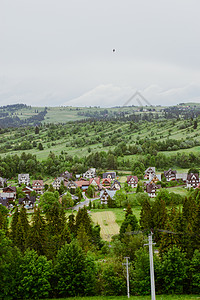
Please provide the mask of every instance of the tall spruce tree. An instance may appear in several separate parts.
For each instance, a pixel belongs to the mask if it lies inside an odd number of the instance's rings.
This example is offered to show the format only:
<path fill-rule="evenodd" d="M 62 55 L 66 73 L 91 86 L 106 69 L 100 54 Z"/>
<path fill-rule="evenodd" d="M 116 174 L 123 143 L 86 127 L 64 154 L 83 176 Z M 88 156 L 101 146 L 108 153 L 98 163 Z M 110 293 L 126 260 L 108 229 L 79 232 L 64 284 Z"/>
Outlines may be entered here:
<path fill-rule="evenodd" d="M 76 232 L 75 216 L 74 214 L 70 214 L 72 215 L 69 215 L 67 224 L 71 234 L 74 236 Z"/>
<path fill-rule="evenodd" d="M 17 230 L 17 225 L 19 217 L 19 214 L 18 207 L 16 207 L 13 214 L 11 223 L 10 228 L 10 237 L 14 244 L 16 244 Z"/>
<path fill-rule="evenodd" d="M 142 205 L 141 211 L 140 214 L 140 223 L 141 229 L 151 229 L 153 227 L 152 220 L 152 212 L 151 205 L 149 199 L 145 199 Z"/>
<path fill-rule="evenodd" d="M 155 241 L 158 242 L 159 242 L 161 238 L 161 234 L 155 230 L 158 229 L 165 229 L 167 221 L 168 216 L 167 213 L 166 205 L 164 200 L 156 199 L 154 203 L 153 202 L 152 211 L 152 221 L 153 229 L 155 229 L 154 238 Z"/>
<path fill-rule="evenodd" d="M 16 238 L 15 236 L 16 242 L 16 246 L 23 252 L 26 250 L 27 246 L 28 236 L 30 228 L 29 222 L 28 221 L 27 212 L 24 206 L 22 206 L 19 213 L 17 225 L 16 232 Z"/>
<path fill-rule="evenodd" d="M 89 240 L 89 238 L 86 232 L 85 228 L 83 224 L 80 224 L 80 225 L 77 232 L 77 239 L 79 244 L 82 249 L 86 252 L 91 248 L 91 244 Z"/>
<path fill-rule="evenodd" d="M 81 225 L 81 224 L 83 225 L 88 236 L 91 241 L 92 237 L 92 222 L 90 217 L 87 211 L 87 209 L 85 205 L 83 208 L 79 208 L 78 212 L 76 216 L 76 235 L 77 235 L 79 228 Z"/>
<path fill-rule="evenodd" d="M 28 235 L 27 244 L 28 248 L 33 249 L 37 252 L 38 255 L 44 255 L 46 254 L 47 242 L 47 230 L 45 220 L 43 216 L 41 216 L 39 208 L 35 208 L 34 213 L 32 217 L 31 227 Z"/>
<path fill-rule="evenodd" d="M 129 217 L 128 216 L 128 215 L 132 215 L 133 214 L 130 204 L 128 203 L 126 211 L 125 218 Z"/>
<path fill-rule="evenodd" d="M 192 247 L 193 251 L 196 249 L 200 251 L 200 203 L 197 207 L 197 209 L 195 215 L 194 221 L 192 225 L 192 235 L 191 239 L 192 243 Z"/>

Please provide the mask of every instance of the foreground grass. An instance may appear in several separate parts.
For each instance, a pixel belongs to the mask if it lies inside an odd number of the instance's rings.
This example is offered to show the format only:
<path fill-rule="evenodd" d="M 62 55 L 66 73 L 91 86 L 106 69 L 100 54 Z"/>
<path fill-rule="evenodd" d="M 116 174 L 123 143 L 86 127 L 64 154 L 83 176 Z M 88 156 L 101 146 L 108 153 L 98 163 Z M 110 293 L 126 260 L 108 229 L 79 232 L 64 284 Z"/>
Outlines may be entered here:
<path fill-rule="evenodd" d="M 125 300 L 129 298 L 126 297 L 128 296 L 108 296 L 110 297 L 102 296 L 97 296 L 93 297 L 77 297 L 57 299 L 58 300 L 68 300 L 66 299 L 73 300 Z M 200 295 L 159 295 L 155 297 L 158 300 L 191 300 L 200 299 Z M 151 298 L 150 294 L 149 296 L 130 296 L 130 298 L 129 299 L 134 300 L 150 300 Z"/>

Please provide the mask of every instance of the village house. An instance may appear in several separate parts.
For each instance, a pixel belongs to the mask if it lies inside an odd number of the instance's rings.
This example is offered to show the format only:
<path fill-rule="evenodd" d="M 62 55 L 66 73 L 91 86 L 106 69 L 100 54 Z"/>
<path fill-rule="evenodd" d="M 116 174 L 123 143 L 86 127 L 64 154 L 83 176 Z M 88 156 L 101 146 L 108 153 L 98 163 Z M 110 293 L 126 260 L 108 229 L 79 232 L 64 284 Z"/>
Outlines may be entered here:
<path fill-rule="evenodd" d="M 55 190 L 59 190 L 61 185 L 61 182 L 65 183 L 64 182 L 64 177 L 59 177 L 55 179 L 52 185 Z"/>
<path fill-rule="evenodd" d="M 155 175 L 157 174 L 153 175 L 150 175 L 149 178 L 149 183 L 153 183 L 157 184 L 157 182 L 161 181 L 161 174 Z"/>
<path fill-rule="evenodd" d="M 98 177 L 94 177 L 96 178 L 91 178 L 89 181 L 89 185 L 93 185 L 94 186 L 96 190 L 98 190 L 102 189 L 102 187 L 100 183 L 100 178 Z"/>
<path fill-rule="evenodd" d="M 121 189 L 121 185 L 119 181 L 115 180 L 114 181 L 111 186 L 110 189 L 113 190 L 120 190 Z"/>
<path fill-rule="evenodd" d="M 111 183 L 111 179 L 110 178 L 106 178 L 102 180 L 102 188 L 110 188 Z"/>
<path fill-rule="evenodd" d="M 18 174 L 18 184 L 21 185 L 23 184 L 28 185 L 30 184 L 30 181 L 29 174 Z"/>
<path fill-rule="evenodd" d="M 88 178 L 88 179 L 96 177 L 96 169 L 95 168 L 91 168 L 87 170 L 83 175 L 84 178 Z"/>
<path fill-rule="evenodd" d="M 109 196 L 112 200 L 116 192 L 116 190 L 112 190 L 104 189 L 106 190 L 102 190 L 100 193 L 100 196 L 101 204 L 105 204 L 106 205 L 108 201 Z"/>
<path fill-rule="evenodd" d="M 172 170 L 171 167 L 168 171 L 164 171 L 164 175 L 167 181 L 176 180 L 176 175 L 177 171 L 176 170 Z"/>
<path fill-rule="evenodd" d="M 128 186 L 130 186 L 132 188 L 136 188 L 138 183 L 138 178 L 139 177 L 130 175 L 128 176 L 127 177 L 127 182 Z"/>
<path fill-rule="evenodd" d="M 9 208 L 13 208 L 13 204 L 10 204 L 9 200 L 6 198 L 0 196 L 0 205 L 1 205 L 9 209 Z"/>
<path fill-rule="evenodd" d="M 186 184 L 187 188 L 194 188 L 194 189 L 198 186 L 199 182 L 199 175 L 196 173 L 191 173 L 187 175 L 187 179 Z"/>
<path fill-rule="evenodd" d="M 30 196 L 31 192 L 33 192 L 33 189 L 27 186 L 23 188 L 22 191 L 22 192 L 26 193 L 25 194 Z"/>
<path fill-rule="evenodd" d="M 103 173 L 103 177 L 102 175 L 103 179 L 107 178 L 111 179 L 115 179 L 116 177 L 116 172 L 112 171 L 114 172 L 107 172 Z"/>
<path fill-rule="evenodd" d="M 76 182 L 72 181 L 69 181 L 66 186 L 68 190 L 76 190 L 77 187 L 78 189 L 78 184 L 77 186 Z"/>
<path fill-rule="evenodd" d="M 23 198 L 19 198 L 18 204 L 21 205 L 23 204 L 26 209 L 30 209 L 34 208 L 35 203 L 36 199 L 36 197 L 27 195 L 27 196 Z"/>
<path fill-rule="evenodd" d="M 16 187 L 14 186 L 7 186 L 9 187 L 4 187 L 1 193 L 0 194 L 1 197 L 6 198 L 10 201 L 15 201 L 16 199 Z"/>
<path fill-rule="evenodd" d="M 148 194 L 150 198 L 152 198 L 156 197 L 156 192 L 157 188 L 156 184 L 152 183 L 148 183 L 146 186 L 146 191 Z"/>
<path fill-rule="evenodd" d="M 5 178 L 0 177 L 0 187 L 5 187 L 6 184 L 7 186 L 7 179 Z"/>
<path fill-rule="evenodd" d="M 44 187 L 44 183 L 43 180 L 33 180 L 32 185 L 32 189 L 38 194 L 43 194 Z"/>
<path fill-rule="evenodd" d="M 155 175 L 155 167 L 150 167 L 146 169 L 145 172 L 144 179 L 148 179 L 149 181 L 150 177 L 151 175 L 151 177 Z"/>
<path fill-rule="evenodd" d="M 75 181 L 75 182 L 78 188 L 79 186 L 83 191 L 87 190 L 90 184 L 88 180 L 86 180 L 83 178 L 79 179 L 81 180 Z"/>
<path fill-rule="evenodd" d="M 59 176 L 62 177 L 68 180 L 71 179 L 72 179 L 72 173 L 70 173 L 67 171 L 64 172 Z"/>

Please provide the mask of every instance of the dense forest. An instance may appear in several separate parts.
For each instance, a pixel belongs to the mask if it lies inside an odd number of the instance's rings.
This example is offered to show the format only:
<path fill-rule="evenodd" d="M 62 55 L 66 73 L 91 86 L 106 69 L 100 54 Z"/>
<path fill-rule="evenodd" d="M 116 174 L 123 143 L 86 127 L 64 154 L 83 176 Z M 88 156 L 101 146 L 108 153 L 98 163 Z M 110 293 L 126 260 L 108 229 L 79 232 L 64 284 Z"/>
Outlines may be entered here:
<path fill-rule="evenodd" d="M 8 227 L 8 210 L 0 205 L 0 274 L 2 274 L 0 282 L 0 299 L 36 299 L 50 297 L 66 297 L 82 295 L 126 295 L 126 278 L 123 265 L 124 257 L 129 257 L 130 287 L 132 295 L 150 295 L 150 284 L 148 248 L 143 246 L 146 240 L 147 235 L 153 227 L 153 235 L 159 255 L 154 255 L 156 294 L 179 294 L 200 293 L 200 285 L 199 269 L 200 261 L 200 190 L 195 190 L 184 200 L 182 211 L 173 205 L 167 208 L 166 203 L 169 194 L 160 192 L 153 202 L 145 196 L 141 204 L 141 210 L 139 223 L 133 213 L 130 205 L 128 204 L 124 220 L 120 228 L 120 233 L 112 237 L 112 243 L 105 242 L 100 237 L 100 226 L 93 224 L 86 208 L 79 209 L 76 215 L 72 214 L 66 219 L 63 206 L 59 201 L 58 192 L 46 192 L 43 196 L 40 206 L 36 208 L 30 220 L 24 207 L 15 209 L 10 226 Z M 139 234 L 132 235 L 132 231 Z M 45 214 L 40 214 L 42 209 Z"/>

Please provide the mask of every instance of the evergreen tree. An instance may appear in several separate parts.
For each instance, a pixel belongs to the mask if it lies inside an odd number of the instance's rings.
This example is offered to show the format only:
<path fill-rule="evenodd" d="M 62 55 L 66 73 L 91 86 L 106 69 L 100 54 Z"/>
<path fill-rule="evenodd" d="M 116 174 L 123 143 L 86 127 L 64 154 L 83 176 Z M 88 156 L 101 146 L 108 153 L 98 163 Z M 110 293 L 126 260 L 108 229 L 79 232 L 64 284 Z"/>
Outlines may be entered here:
<path fill-rule="evenodd" d="M 10 232 L 10 237 L 14 244 L 16 244 L 17 230 L 17 225 L 19 217 L 19 214 L 18 207 L 16 207 L 13 214 L 10 229 L 11 229 Z"/>
<path fill-rule="evenodd" d="M 167 220 L 168 217 L 167 212 L 165 201 L 158 199 L 157 198 L 153 204 L 152 211 L 152 221 L 153 229 L 155 229 L 154 236 L 154 240 L 157 242 L 159 242 L 161 237 L 161 234 L 156 231 L 156 229 L 165 229 L 166 224 Z"/>
<path fill-rule="evenodd" d="M 136 216 L 134 215 L 129 214 L 124 220 L 120 228 L 120 236 L 121 240 L 123 238 L 125 233 L 126 233 L 128 226 L 130 230 L 130 231 L 134 231 L 138 229 L 139 229 L 138 224 L 138 222 Z"/>
<path fill-rule="evenodd" d="M 47 246 L 47 235 L 46 224 L 44 219 L 45 218 L 41 216 L 39 207 L 38 209 L 36 208 L 32 217 L 31 227 L 29 232 L 27 244 L 30 249 L 34 249 L 38 254 L 39 255 L 45 255 Z"/>
<path fill-rule="evenodd" d="M 72 215 L 69 215 L 68 219 L 68 223 L 67 224 L 71 234 L 74 235 L 75 235 L 76 231 L 75 217 L 74 214 L 70 214 Z"/>
<path fill-rule="evenodd" d="M 126 211 L 125 218 L 129 217 L 128 216 L 128 215 L 132 215 L 133 214 L 130 204 L 128 203 Z"/>
<path fill-rule="evenodd" d="M 16 234 L 15 238 L 16 246 L 23 252 L 25 251 L 27 246 L 28 236 L 30 228 L 29 222 L 28 221 L 27 212 L 24 206 L 22 206 L 19 213 L 18 218 L 17 227 L 16 225 L 16 230 L 15 234 Z"/>
<path fill-rule="evenodd" d="M 142 229 L 151 229 L 153 227 L 152 220 L 152 211 L 149 199 L 145 199 L 142 205 L 142 206 L 140 214 L 140 225 Z"/>
<path fill-rule="evenodd" d="M 35 128 L 35 134 L 39 134 L 39 127 L 37 125 Z"/>
<path fill-rule="evenodd" d="M 90 244 L 89 238 L 87 234 L 84 226 L 82 225 L 84 224 L 80 224 L 80 225 L 77 232 L 77 240 L 81 248 L 86 252 L 91 248 L 91 242 Z"/>
<path fill-rule="evenodd" d="M 87 209 L 85 205 L 83 208 L 79 208 L 78 212 L 76 216 L 76 233 L 77 235 L 80 226 L 83 225 L 85 229 L 86 233 L 91 241 L 92 235 L 92 222 L 90 217 L 87 211 Z"/>
<path fill-rule="evenodd" d="M 0 205 L 0 229 L 2 229 L 7 232 L 8 228 L 8 209 L 2 205 Z"/>
<path fill-rule="evenodd" d="M 191 238 L 193 252 L 196 248 L 199 252 L 200 250 L 200 204 L 199 204 L 196 211 L 194 220 L 192 224 L 192 236 Z"/>

